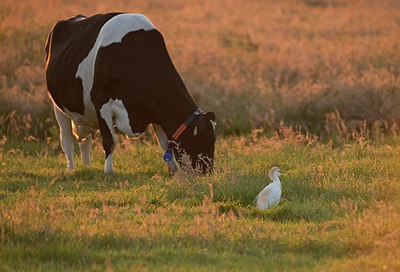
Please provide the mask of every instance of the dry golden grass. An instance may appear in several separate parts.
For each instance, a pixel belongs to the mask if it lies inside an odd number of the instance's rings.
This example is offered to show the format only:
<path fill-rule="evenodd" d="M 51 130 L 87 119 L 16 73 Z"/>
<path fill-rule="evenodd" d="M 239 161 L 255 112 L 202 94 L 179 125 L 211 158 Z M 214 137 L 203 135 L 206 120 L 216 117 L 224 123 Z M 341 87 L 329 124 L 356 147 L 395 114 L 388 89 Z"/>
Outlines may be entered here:
<path fill-rule="evenodd" d="M 44 44 L 46 36 L 55 22 L 81 13 L 88 16 L 112 11 L 137 12 L 147 15 L 164 35 L 170 53 L 190 92 L 202 108 L 216 111 L 222 133 L 240 132 L 262 127 L 269 131 L 277 129 L 283 120 L 286 125 L 293 124 L 300 125 L 303 130 L 322 135 L 331 135 L 325 124 L 334 112 L 338 112 L 348 127 L 362 128 L 365 119 L 367 127 L 377 127 L 390 132 L 400 122 L 400 52 L 399 48 L 400 32 L 400 4 L 395 0 L 380 1 L 376 0 L 346 1 L 341 0 L 267 1 L 211 1 L 203 0 L 191 2 L 181 0 L 167 1 L 67 1 L 50 0 L 43 2 L 3 0 L 0 7 L 0 112 L 7 113 L 15 109 L 21 114 L 30 113 L 44 120 L 52 115 L 44 79 Z"/>

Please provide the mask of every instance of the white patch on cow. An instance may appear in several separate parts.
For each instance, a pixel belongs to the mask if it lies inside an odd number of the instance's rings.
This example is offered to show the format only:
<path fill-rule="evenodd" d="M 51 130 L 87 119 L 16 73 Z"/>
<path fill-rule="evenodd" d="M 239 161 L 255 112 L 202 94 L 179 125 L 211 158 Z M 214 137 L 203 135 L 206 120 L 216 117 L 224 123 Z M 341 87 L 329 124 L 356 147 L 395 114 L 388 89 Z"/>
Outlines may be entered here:
<path fill-rule="evenodd" d="M 112 109 L 114 116 L 115 120 L 115 124 L 118 129 L 130 138 L 135 138 L 139 137 L 142 133 L 133 133 L 132 129 L 130 125 L 128 112 L 127 111 L 122 101 L 118 99 L 117 99 L 112 102 Z"/>
<path fill-rule="evenodd" d="M 80 21 L 86 19 L 87 19 L 87 17 L 83 15 L 80 14 L 76 16 L 75 17 L 70 19 L 71 20 L 76 21 Z"/>
<path fill-rule="evenodd" d="M 111 99 L 105 104 L 104 104 L 100 110 L 101 115 L 106 122 L 111 118 L 112 122 L 110 125 L 107 123 L 110 126 L 116 125 L 117 128 L 129 138 L 135 138 L 139 137 L 142 133 L 133 133 L 132 129 L 130 125 L 129 116 L 127 111 L 122 101 L 118 99 Z"/>
<path fill-rule="evenodd" d="M 112 162 L 112 153 L 111 155 L 110 153 L 106 159 L 104 172 L 107 174 L 114 174 L 114 172 Z"/>
<path fill-rule="evenodd" d="M 209 121 L 211 122 L 213 129 L 214 132 L 216 128 L 216 122 L 212 120 Z"/>
<path fill-rule="evenodd" d="M 102 48 L 113 43 L 120 43 L 125 35 L 131 32 L 136 31 L 142 29 L 146 31 L 150 30 L 155 29 L 154 25 L 151 22 L 147 17 L 141 14 L 120 14 L 112 18 L 104 25 L 99 33 L 99 36 L 96 42 L 99 41 Z"/>
<path fill-rule="evenodd" d="M 110 132 L 112 136 L 113 142 L 110 152 L 111 153 L 107 156 L 105 164 L 105 173 L 109 174 L 113 174 L 114 173 L 112 163 L 112 154 L 115 147 L 117 141 L 115 133 L 113 127 L 113 122 L 112 99 L 110 99 L 110 101 L 102 106 L 100 110 L 100 114 L 106 123 Z"/>
<path fill-rule="evenodd" d="M 101 117 L 104 119 L 112 136 L 113 140 L 113 145 L 111 149 L 111 152 L 106 159 L 105 166 L 105 173 L 109 174 L 113 174 L 112 157 L 112 153 L 114 149 L 117 142 L 116 136 L 113 128 L 115 124 L 118 129 L 130 138 L 134 138 L 139 137 L 142 133 L 133 133 L 132 129 L 129 122 L 129 116 L 127 111 L 122 101 L 118 99 L 114 100 L 110 98 L 109 102 L 106 103 L 101 107 L 100 112 Z"/>
<path fill-rule="evenodd" d="M 155 28 L 148 18 L 141 14 L 121 14 L 115 16 L 105 23 L 101 29 L 94 45 L 87 56 L 79 65 L 75 76 L 81 78 L 83 87 L 83 94 L 85 110 L 85 116 L 88 115 L 95 117 L 96 116 L 94 106 L 90 98 L 90 95 L 93 84 L 94 74 L 95 62 L 99 48 L 107 46 L 114 43 L 120 43 L 125 35 L 131 32 L 142 29 L 147 31 Z"/>
<path fill-rule="evenodd" d="M 115 133 L 113 127 L 114 126 L 113 121 L 113 116 L 114 116 L 112 107 L 113 105 L 113 100 L 110 98 L 109 102 L 106 103 L 101 107 L 100 112 L 101 117 L 104 119 L 109 129 L 113 139 L 115 145 L 116 141 L 116 138 Z"/>

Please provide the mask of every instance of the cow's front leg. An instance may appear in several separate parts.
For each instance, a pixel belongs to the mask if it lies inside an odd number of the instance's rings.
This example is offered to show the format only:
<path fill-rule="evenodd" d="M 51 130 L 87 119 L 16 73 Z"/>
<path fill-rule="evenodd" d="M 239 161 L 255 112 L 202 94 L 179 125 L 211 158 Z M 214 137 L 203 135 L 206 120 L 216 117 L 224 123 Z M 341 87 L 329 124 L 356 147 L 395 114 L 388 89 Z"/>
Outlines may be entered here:
<path fill-rule="evenodd" d="M 92 136 L 89 136 L 89 137 L 80 142 L 79 143 L 80 148 L 81 152 L 82 162 L 83 165 L 89 166 L 91 165 L 90 154 L 91 144 L 92 140 Z"/>
<path fill-rule="evenodd" d="M 74 146 L 73 141 L 74 137 L 72 133 L 72 130 L 71 119 L 68 117 L 54 104 L 54 109 L 56 118 L 60 128 L 60 140 L 62 147 L 63 150 L 66 156 L 68 167 L 68 171 L 72 171 L 74 168 L 73 154 Z"/>
<path fill-rule="evenodd" d="M 102 137 L 102 142 L 106 157 L 105 166 L 105 170 L 104 170 L 106 174 L 113 174 L 114 172 L 112 162 L 112 154 L 114 150 L 117 141 L 113 127 L 113 122 L 112 117 L 113 115 L 110 103 L 107 103 L 102 106 L 98 112 L 98 121 L 100 130 Z"/>
<path fill-rule="evenodd" d="M 160 125 L 156 124 L 152 124 L 154 130 L 158 139 L 158 141 L 160 145 L 164 152 L 167 150 L 168 146 L 168 138 L 165 132 Z M 178 166 L 174 157 L 173 157 L 171 161 L 168 162 L 168 167 L 169 173 L 170 175 L 174 175 L 178 170 Z"/>

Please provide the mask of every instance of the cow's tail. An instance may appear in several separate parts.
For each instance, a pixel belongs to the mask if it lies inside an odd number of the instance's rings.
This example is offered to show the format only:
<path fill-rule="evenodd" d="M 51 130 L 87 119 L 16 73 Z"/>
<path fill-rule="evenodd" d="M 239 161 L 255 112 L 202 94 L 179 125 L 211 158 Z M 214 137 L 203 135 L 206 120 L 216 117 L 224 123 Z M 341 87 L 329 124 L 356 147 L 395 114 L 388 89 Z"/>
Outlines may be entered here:
<path fill-rule="evenodd" d="M 47 63 L 49 58 L 50 52 L 51 41 L 53 33 L 53 29 L 48 35 L 45 46 L 45 54 L 46 66 L 47 68 Z"/>

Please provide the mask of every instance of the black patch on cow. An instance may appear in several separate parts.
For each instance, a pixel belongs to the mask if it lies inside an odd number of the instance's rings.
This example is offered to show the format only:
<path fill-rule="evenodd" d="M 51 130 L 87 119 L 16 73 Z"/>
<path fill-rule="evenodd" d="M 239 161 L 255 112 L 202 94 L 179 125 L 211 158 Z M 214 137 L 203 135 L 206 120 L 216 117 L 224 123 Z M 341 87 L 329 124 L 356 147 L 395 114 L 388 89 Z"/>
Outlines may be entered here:
<path fill-rule="evenodd" d="M 81 78 L 76 78 L 75 76 L 79 65 L 82 61 L 87 56 L 94 45 L 98 35 L 103 25 L 109 20 L 120 13 L 111 13 L 107 14 L 101 14 L 87 18 L 81 14 L 67 20 L 59 21 L 53 28 L 48 37 L 46 44 L 46 79 L 49 92 L 55 103 L 62 109 L 67 109 L 72 112 L 84 114 L 83 93 L 83 88 Z"/>
<path fill-rule="evenodd" d="M 174 66 L 167 51 L 163 38 L 160 32 L 154 29 L 149 31 L 141 30 L 131 32 L 124 36 L 121 43 L 115 43 L 99 49 L 97 56 L 95 67 L 94 84 L 91 93 L 91 97 L 96 109 L 100 109 L 102 105 L 108 102 L 110 98 L 122 100 L 124 105 L 128 112 L 131 128 L 134 133 L 142 133 L 150 123 L 159 123 L 170 137 L 181 123 L 196 110 L 196 106 Z"/>

